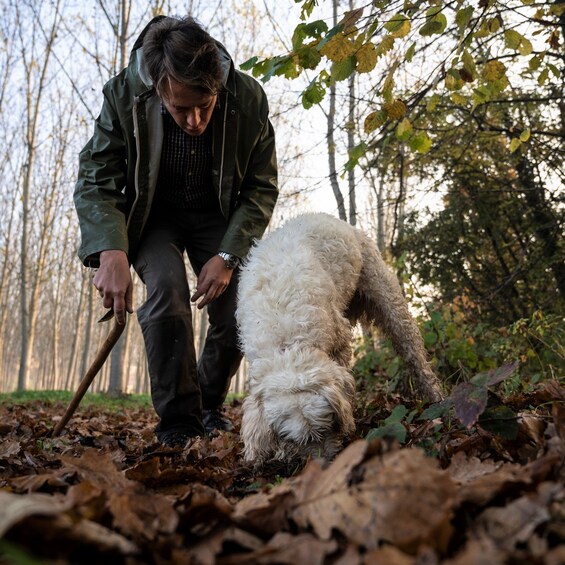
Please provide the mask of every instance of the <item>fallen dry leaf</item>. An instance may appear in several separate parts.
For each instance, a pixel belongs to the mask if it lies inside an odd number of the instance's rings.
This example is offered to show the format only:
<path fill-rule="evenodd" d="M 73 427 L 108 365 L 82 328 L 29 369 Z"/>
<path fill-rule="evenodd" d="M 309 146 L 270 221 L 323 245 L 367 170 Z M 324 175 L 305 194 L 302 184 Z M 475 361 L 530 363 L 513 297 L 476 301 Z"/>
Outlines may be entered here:
<path fill-rule="evenodd" d="M 252 552 L 238 556 L 236 555 L 222 559 L 222 565 L 246 565 L 250 563 L 261 565 L 276 563 L 280 565 L 295 565 L 303 563 L 310 565 L 323 565 L 331 554 L 335 553 L 338 547 L 337 541 L 331 540 L 323 541 L 310 534 L 302 534 L 294 535 L 284 532 L 278 532 L 266 544 Z"/>
<path fill-rule="evenodd" d="M 481 535 L 468 541 L 463 548 L 453 559 L 449 559 L 444 562 L 444 565 L 504 565 L 506 562 L 505 554 L 496 546 L 493 540 L 485 536 Z"/>
<path fill-rule="evenodd" d="M 479 505 L 484 505 L 491 500 L 508 484 L 521 483 L 527 483 L 531 481 L 523 471 L 523 467 L 517 464 L 505 463 L 488 459 L 483 461 L 476 457 L 468 457 L 463 451 L 455 454 L 451 460 L 451 464 L 448 469 L 449 474 L 458 485 L 457 498 L 459 503 L 468 502 Z"/>
<path fill-rule="evenodd" d="M 38 401 L 21 405 L 0 405 L 0 496 L 0 531 L 7 542 L 27 550 L 37 561 L 62 564 L 111 562 L 141 565 L 148 563 L 271 564 L 331 563 L 335 565 L 496 565 L 500 563 L 565 564 L 565 494 L 563 490 L 563 386 L 553 383 L 514 397 L 512 407 L 520 416 L 519 436 L 514 440 L 497 437 L 477 428 L 469 430 L 453 425 L 438 436 L 440 421 L 406 425 L 410 444 L 421 443 L 439 454 L 438 460 L 425 457 L 420 449 L 407 449 L 386 441 L 352 443 L 331 463 L 312 461 L 302 471 L 275 464 L 267 466 L 259 474 L 240 460 L 239 406 L 228 408 L 237 432 L 197 439 L 184 449 L 165 448 L 154 440 L 155 416 L 151 409 L 127 408 L 118 414 L 92 407 L 78 411 L 61 438 L 48 438 L 48 432 L 65 407 Z M 376 427 L 403 398 L 384 395 L 360 424 L 367 429 Z"/>
<path fill-rule="evenodd" d="M 31 516 L 37 515 L 42 516 L 52 516 L 64 512 L 70 508 L 69 504 L 65 501 L 46 494 L 36 493 L 25 495 L 26 496 L 13 494 L 0 490 L 0 508 L 2 508 L 2 512 L 0 512 L 0 537 L 2 537 L 8 530 L 21 521 Z"/>
<path fill-rule="evenodd" d="M 253 531 L 255 530 L 264 532 L 271 535 L 277 532 L 288 528 L 288 513 L 295 503 L 295 488 L 290 482 L 286 482 L 266 493 L 255 494 L 243 499 L 236 506 L 232 518 L 234 522 Z"/>
<path fill-rule="evenodd" d="M 495 507 L 487 509 L 478 517 L 475 530 L 492 539 L 498 548 L 510 552 L 519 544 L 527 541 L 538 526 L 548 521 L 550 517 L 548 506 L 555 500 L 562 496 L 564 489 L 562 485 L 550 482 L 540 484 L 536 493 L 529 493 L 500 508 Z"/>
<path fill-rule="evenodd" d="M 447 473 L 439 469 L 436 461 L 425 457 L 421 450 L 403 450 L 373 457 L 362 463 L 358 472 L 352 473 L 355 466 L 345 464 L 351 451 L 354 455 L 353 460 L 357 461 L 363 449 L 361 441 L 353 444 L 338 456 L 334 463 L 317 475 L 304 473 L 306 482 L 302 490 L 304 498 L 299 498 L 291 513 L 291 518 L 303 528 L 311 526 L 320 538 L 329 540 L 334 529 L 343 533 L 349 541 L 369 549 L 376 548 L 381 542 L 388 542 L 408 552 L 415 552 L 420 544 L 428 543 L 444 552 L 451 535 L 450 521 L 456 486 Z"/>
<path fill-rule="evenodd" d="M 387 545 L 380 548 L 374 549 L 366 553 L 364 557 L 363 564 L 370 565 L 415 565 L 415 557 L 406 554 L 393 546 Z"/>

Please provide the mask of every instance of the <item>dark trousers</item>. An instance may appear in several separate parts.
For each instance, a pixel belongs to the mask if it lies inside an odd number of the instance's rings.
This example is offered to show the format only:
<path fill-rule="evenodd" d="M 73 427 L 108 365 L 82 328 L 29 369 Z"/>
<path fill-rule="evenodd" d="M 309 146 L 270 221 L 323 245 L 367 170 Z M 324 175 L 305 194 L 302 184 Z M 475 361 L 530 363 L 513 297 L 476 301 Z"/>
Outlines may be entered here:
<path fill-rule="evenodd" d="M 203 434 L 202 408 L 211 409 L 220 407 L 226 396 L 231 377 L 235 374 L 242 358 L 238 345 L 235 317 L 238 271 L 234 272 L 231 282 L 223 294 L 208 306 L 209 327 L 203 351 L 197 363 L 195 349 L 189 288 L 184 260 L 186 250 L 191 266 L 197 275 L 208 260 L 217 253 L 227 226 L 225 218 L 219 213 L 175 213 L 162 217 L 151 217 L 140 245 L 134 267 L 147 289 L 147 301 L 136 311 L 146 347 L 153 405 L 160 419 L 156 431 L 158 438 L 169 431 L 180 431 L 190 434 Z"/>

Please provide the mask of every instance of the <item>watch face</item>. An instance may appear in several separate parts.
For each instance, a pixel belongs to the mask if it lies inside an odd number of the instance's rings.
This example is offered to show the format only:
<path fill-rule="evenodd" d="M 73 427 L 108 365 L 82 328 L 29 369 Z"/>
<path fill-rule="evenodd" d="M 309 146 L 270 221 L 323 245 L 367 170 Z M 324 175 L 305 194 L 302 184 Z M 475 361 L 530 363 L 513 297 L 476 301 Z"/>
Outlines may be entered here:
<path fill-rule="evenodd" d="M 233 255 L 227 253 L 221 252 L 220 255 L 223 259 L 226 267 L 230 269 L 235 269 L 239 264 L 239 258 Z"/>

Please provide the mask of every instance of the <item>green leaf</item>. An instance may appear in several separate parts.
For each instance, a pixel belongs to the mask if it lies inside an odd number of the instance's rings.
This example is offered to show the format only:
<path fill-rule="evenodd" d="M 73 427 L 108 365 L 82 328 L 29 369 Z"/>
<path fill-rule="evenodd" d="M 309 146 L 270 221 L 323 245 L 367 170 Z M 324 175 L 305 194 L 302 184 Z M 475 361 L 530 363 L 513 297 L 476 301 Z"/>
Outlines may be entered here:
<path fill-rule="evenodd" d="M 516 414 L 507 406 L 501 405 L 500 406 L 489 408 L 480 416 L 478 422 L 484 430 L 508 440 L 514 440 L 518 435 L 519 427 Z"/>
<path fill-rule="evenodd" d="M 366 154 L 367 150 L 367 145 L 363 142 L 362 142 L 349 151 L 349 159 L 343 168 L 347 171 L 353 170 L 357 165 L 360 159 Z"/>
<path fill-rule="evenodd" d="M 279 76 L 283 75 L 289 78 L 295 78 L 299 73 L 294 60 L 292 56 L 278 56 L 256 63 L 252 71 L 253 76 L 256 77 L 263 75 L 261 81 L 266 82 L 274 76 Z"/>
<path fill-rule="evenodd" d="M 411 23 L 409 19 L 404 15 L 399 13 L 392 17 L 389 21 L 384 24 L 384 28 L 391 33 L 392 37 L 399 38 L 405 37 L 410 32 L 411 28 Z"/>
<path fill-rule="evenodd" d="M 441 100 L 441 98 L 439 94 L 435 93 L 428 100 L 426 106 L 426 108 L 428 112 L 432 112 L 434 111 Z"/>
<path fill-rule="evenodd" d="M 366 440 L 370 441 L 377 438 L 390 437 L 395 439 L 401 443 L 405 443 L 406 439 L 407 431 L 405 427 L 399 422 L 394 422 L 375 429 L 371 429 L 366 436 Z"/>
<path fill-rule="evenodd" d="M 505 44 L 507 48 L 512 49 L 518 50 L 524 38 L 520 33 L 515 30 L 506 30 L 504 32 Z"/>
<path fill-rule="evenodd" d="M 303 47 L 297 51 L 297 57 L 298 55 L 300 65 L 305 69 L 315 69 L 321 61 L 321 56 L 318 50 L 314 48 Z"/>
<path fill-rule="evenodd" d="M 540 67 L 542 62 L 540 58 L 536 54 L 535 56 L 531 58 L 528 64 L 528 68 L 532 71 L 536 70 Z"/>
<path fill-rule="evenodd" d="M 398 31 L 402 26 L 404 21 L 407 20 L 406 16 L 400 13 L 394 15 L 391 19 L 384 24 L 384 27 L 387 31 L 392 32 Z"/>
<path fill-rule="evenodd" d="M 526 142 L 530 139 L 531 131 L 530 133 L 530 128 L 526 128 L 526 129 L 522 131 L 519 137 L 521 142 L 525 143 Z"/>
<path fill-rule="evenodd" d="M 547 80 L 549 76 L 549 68 L 546 66 L 541 72 L 538 78 L 538 83 L 540 86 L 544 85 Z"/>
<path fill-rule="evenodd" d="M 410 139 L 409 144 L 410 148 L 414 151 L 424 154 L 428 153 L 432 145 L 432 140 L 425 131 L 419 132 Z"/>
<path fill-rule="evenodd" d="M 356 65 L 356 59 L 354 55 L 340 61 L 333 63 L 331 71 L 331 75 L 334 80 L 339 82 L 346 79 L 354 72 Z"/>
<path fill-rule="evenodd" d="M 382 93 L 384 100 L 388 102 L 392 100 L 392 92 L 395 85 L 394 77 L 394 73 L 397 67 L 393 67 L 389 72 L 383 84 Z"/>
<path fill-rule="evenodd" d="M 382 56 L 384 55 L 394 47 L 395 38 L 390 35 L 386 35 L 376 47 L 377 55 Z"/>
<path fill-rule="evenodd" d="M 416 51 L 416 42 L 413 42 L 408 49 L 405 54 L 405 59 L 407 62 L 411 62 L 413 58 Z"/>
<path fill-rule="evenodd" d="M 360 143 L 354 147 L 349 151 L 349 155 L 351 158 L 358 159 L 365 155 L 366 151 L 367 151 L 367 147 L 365 143 Z"/>
<path fill-rule="evenodd" d="M 240 69 L 246 71 L 250 70 L 254 67 L 258 60 L 258 56 L 254 56 L 249 59 L 240 65 Z"/>
<path fill-rule="evenodd" d="M 304 39 L 308 38 L 319 39 L 328 31 L 328 27 L 325 21 L 321 20 L 317 20 L 306 24 L 300 24 L 295 28 L 292 39 L 292 45 L 294 50 L 298 50 L 303 45 Z"/>
<path fill-rule="evenodd" d="M 547 63 L 547 66 L 551 71 L 556 78 L 558 78 L 561 76 L 560 71 L 558 68 L 558 67 L 553 64 L 549 63 Z"/>
<path fill-rule="evenodd" d="M 459 106 L 466 106 L 468 102 L 468 101 L 467 97 L 457 93 L 451 93 L 451 98 L 454 103 Z"/>
<path fill-rule="evenodd" d="M 453 405 L 453 400 L 449 397 L 438 403 L 433 404 L 423 411 L 418 420 L 433 420 L 437 418 L 440 418 L 447 414 Z"/>
<path fill-rule="evenodd" d="M 521 146 L 521 142 L 520 139 L 516 138 L 513 138 L 511 141 L 509 148 L 510 152 L 513 153 Z"/>
<path fill-rule="evenodd" d="M 426 348 L 429 348 L 437 343 L 438 340 L 438 336 L 436 332 L 432 331 L 424 333 L 424 344 Z"/>
<path fill-rule="evenodd" d="M 397 405 L 393 410 L 389 416 L 384 420 L 386 424 L 396 423 L 401 421 L 405 417 L 409 410 L 403 405 Z"/>
<path fill-rule="evenodd" d="M 307 109 L 311 108 L 313 105 L 318 104 L 322 101 L 325 95 L 326 90 L 324 86 L 318 82 L 313 82 L 302 92 L 302 103 L 304 108 Z"/>
<path fill-rule="evenodd" d="M 523 37 L 521 43 L 518 48 L 519 53 L 524 56 L 530 55 L 533 51 L 533 46 L 531 42 L 531 41 L 524 37 Z"/>
<path fill-rule="evenodd" d="M 427 11 L 425 24 L 421 27 L 419 31 L 420 35 L 425 36 L 430 36 L 436 34 L 440 34 L 444 32 L 447 26 L 447 19 L 443 13 L 440 10 L 439 12 L 437 7 L 432 7 Z"/>
<path fill-rule="evenodd" d="M 455 19 L 456 24 L 459 28 L 460 33 L 467 27 L 472 18 L 474 10 L 474 6 L 469 6 L 459 10 L 456 14 Z"/>
<path fill-rule="evenodd" d="M 451 91 L 460 90 L 464 83 L 460 76 L 459 72 L 456 68 L 452 68 L 447 71 L 445 78 L 445 85 L 447 89 Z"/>
<path fill-rule="evenodd" d="M 401 120 L 396 129 L 396 135 L 398 139 L 405 141 L 408 139 L 413 130 L 413 126 L 408 118 L 405 118 Z"/>
<path fill-rule="evenodd" d="M 317 0 L 295 0 L 295 3 L 298 4 L 303 3 L 301 10 L 301 14 L 300 19 L 304 21 L 306 18 L 310 16 L 314 8 L 317 4 Z"/>
<path fill-rule="evenodd" d="M 468 50 L 464 50 L 462 57 L 462 60 L 464 68 L 472 77 L 474 79 L 476 76 L 476 67 L 475 62 L 473 57 Z"/>
<path fill-rule="evenodd" d="M 489 29 L 490 33 L 494 33 L 498 32 L 501 26 L 502 21 L 500 17 L 496 17 L 489 19 L 487 24 Z"/>

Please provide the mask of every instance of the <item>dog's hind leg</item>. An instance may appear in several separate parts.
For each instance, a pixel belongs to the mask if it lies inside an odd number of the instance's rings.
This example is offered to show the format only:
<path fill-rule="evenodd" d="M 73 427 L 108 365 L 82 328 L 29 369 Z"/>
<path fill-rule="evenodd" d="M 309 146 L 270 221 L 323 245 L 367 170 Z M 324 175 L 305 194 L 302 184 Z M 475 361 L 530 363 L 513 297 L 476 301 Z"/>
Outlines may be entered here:
<path fill-rule="evenodd" d="M 359 238 L 362 247 L 363 265 L 358 284 L 358 294 L 362 303 L 361 308 L 372 323 L 383 330 L 386 336 L 390 338 L 395 349 L 407 364 L 412 375 L 412 386 L 416 395 L 432 402 L 440 401 L 443 397 L 439 380 L 432 370 L 428 362 L 421 334 L 408 308 L 397 279 L 384 262 L 374 242 L 360 231 Z M 401 383 L 406 392 L 411 392 L 410 383 Z"/>

